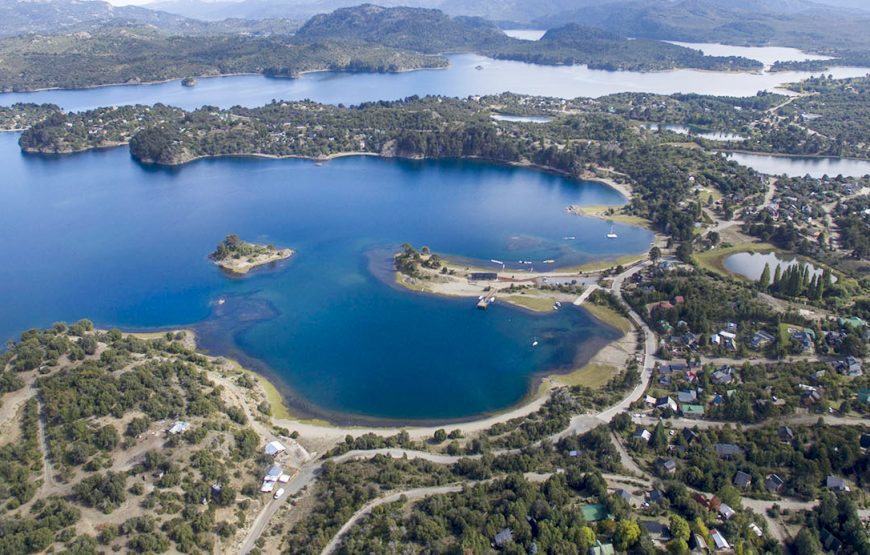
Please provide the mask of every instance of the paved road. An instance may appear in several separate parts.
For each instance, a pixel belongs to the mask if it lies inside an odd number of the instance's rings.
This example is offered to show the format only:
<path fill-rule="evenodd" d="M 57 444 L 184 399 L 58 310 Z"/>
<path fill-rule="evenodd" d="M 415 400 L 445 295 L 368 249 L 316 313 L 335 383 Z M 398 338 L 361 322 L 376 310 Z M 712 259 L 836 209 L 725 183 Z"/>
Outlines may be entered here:
<path fill-rule="evenodd" d="M 827 426 L 865 426 L 870 427 L 870 418 L 841 417 L 829 415 L 805 414 L 779 417 L 775 421 L 768 420 L 752 424 L 739 424 L 744 429 L 760 428 L 771 424 L 784 425 L 813 425 L 821 418 Z M 649 426 L 655 426 L 661 421 L 673 429 L 693 428 L 697 426 L 700 429 L 712 429 L 727 426 L 736 427 L 739 423 L 733 422 L 706 420 L 697 420 L 686 418 L 672 418 L 663 420 L 653 417 L 644 416 L 632 418 L 634 423 Z"/>

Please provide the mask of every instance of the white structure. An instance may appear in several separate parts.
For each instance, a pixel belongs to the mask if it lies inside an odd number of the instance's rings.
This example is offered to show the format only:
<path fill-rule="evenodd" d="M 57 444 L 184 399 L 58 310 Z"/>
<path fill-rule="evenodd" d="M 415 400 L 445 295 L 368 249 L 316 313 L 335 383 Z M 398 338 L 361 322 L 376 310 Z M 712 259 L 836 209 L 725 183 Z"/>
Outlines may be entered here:
<path fill-rule="evenodd" d="M 179 420 L 174 423 L 172 427 L 170 427 L 167 431 L 169 434 L 174 435 L 182 433 L 189 429 L 190 425 L 188 422 L 183 421 Z"/>
<path fill-rule="evenodd" d="M 276 440 L 274 440 L 266 445 L 265 450 L 265 454 L 272 456 L 275 456 L 287 450 L 283 444 Z"/>

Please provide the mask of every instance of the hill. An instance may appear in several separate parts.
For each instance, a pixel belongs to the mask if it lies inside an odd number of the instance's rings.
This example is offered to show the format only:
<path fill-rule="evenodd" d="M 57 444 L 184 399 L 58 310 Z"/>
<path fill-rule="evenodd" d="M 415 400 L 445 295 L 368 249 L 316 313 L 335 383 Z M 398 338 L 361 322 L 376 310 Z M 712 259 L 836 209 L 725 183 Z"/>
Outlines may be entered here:
<path fill-rule="evenodd" d="M 742 45 L 779 45 L 807 49 L 829 50 L 838 49 L 870 49 L 870 36 L 865 32 L 870 24 L 870 15 L 846 15 L 841 10 L 798 0 L 778 0 L 771 4 L 757 0 L 745 0 L 727 4 L 717 0 L 647 1 L 631 1 L 612 3 L 569 10 L 536 18 L 532 24 L 545 28 L 572 22 L 599 27 L 633 37 L 694 42 L 717 42 Z"/>
<path fill-rule="evenodd" d="M 342 38 L 374 42 L 388 46 L 432 53 L 463 50 L 505 43 L 509 39 L 493 25 L 479 20 L 464 18 L 453 19 L 439 10 L 408 7 L 386 8 L 369 4 L 355 7 L 339 9 L 331 13 L 318 15 L 310 19 L 297 33 L 297 38 L 304 40 L 316 40 Z"/>

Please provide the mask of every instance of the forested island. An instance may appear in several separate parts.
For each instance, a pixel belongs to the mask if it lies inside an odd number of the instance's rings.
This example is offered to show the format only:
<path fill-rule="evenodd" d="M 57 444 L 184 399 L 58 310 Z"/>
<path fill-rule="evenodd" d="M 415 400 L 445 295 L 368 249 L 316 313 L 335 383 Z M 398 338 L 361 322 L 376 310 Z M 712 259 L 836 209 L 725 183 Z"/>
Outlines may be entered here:
<path fill-rule="evenodd" d="M 237 235 L 231 234 L 226 237 L 209 256 L 214 263 L 223 269 L 236 274 L 244 274 L 257 267 L 273 263 L 291 257 L 295 252 L 291 249 L 279 249 L 272 245 L 261 245 L 247 242 L 240 239 Z"/>

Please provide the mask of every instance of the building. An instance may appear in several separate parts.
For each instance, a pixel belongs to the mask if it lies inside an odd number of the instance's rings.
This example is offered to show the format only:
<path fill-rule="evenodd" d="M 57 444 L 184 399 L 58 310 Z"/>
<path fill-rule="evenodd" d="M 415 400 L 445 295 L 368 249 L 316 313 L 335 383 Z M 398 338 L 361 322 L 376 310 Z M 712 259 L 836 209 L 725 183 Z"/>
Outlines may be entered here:
<path fill-rule="evenodd" d="M 189 429 L 190 425 L 188 422 L 179 420 L 174 423 L 167 431 L 168 434 L 173 435 L 179 434 L 183 433 Z"/>
<path fill-rule="evenodd" d="M 758 330 L 753 336 L 750 343 L 751 348 L 756 350 L 761 349 L 769 345 L 775 341 L 775 337 L 771 334 L 763 330 Z"/>
<path fill-rule="evenodd" d="M 745 454 L 744 453 L 743 449 L 738 446 L 734 444 L 724 443 L 718 443 L 713 446 L 719 458 L 732 458 L 738 456 Z"/>
<path fill-rule="evenodd" d="M 736 513 L 731 507 L 724 503 L 721 503 L 718 510 L 718 513 L 723 520 L 727 521 L 734 517 Z"/>
<path fill-rule="evenodd" d="M 676 462 L 672 459 L 667 459 L 661 458 L 656 461 L 655 466 L 660 474 L 675 474 L 677 467 Z"/>
<path fill-rule="evenodd" d="M 599 540 L 595 546 L 590 547 L 589 551 L 589 555 L 614 555 L 615 551 L 613 545 L 610 543 L 601 543 Z"/>
<path fill-rule="evenodd" d="M 691 429 L 687 428 L 683 428 L 681 432 L 682 437 L 684 438 L 686 442 L 690 444 L 698 438 L 698 434 Z"/>
<path fill-rule="evenodd" d="M 834 365 L 835 369 L 842 374 L 848 377 L 859 377 L 863 375 L 862 362 L 857 358 L 850 356 L 845 359 L 835 362 Z"/>
<path fill-rule="evenodd" d="M 712 383 L 718 385 L 726 385 L 732 383 L 734 380 L 735 370 L 730 366 L 725 365 L 721 367 L 712 374 L 711 379 Z"/>
<path fill-rule="evenodd" d="M 671 537 L 668 525 L 662 523 L 657 521 L 649 520 L 639 521 L 640 526 L 645 529 L 650 538 L 664 542 L 670 541 Z"/>
<path fill-rule="evenodd" d="M 677 397 L 678 395 L 678 402 L 681 404 L 690 403 L 694 403 L 698 400 L 698 396 L 697 391 L 693 390 L 686 391 L 679 391 Z"/>
<path fill-rule="evenodd" d="M 721 533 L 715 529 L 711 529 L 710 532 L 711 537 L 717 550 L 727 550 L 731 548 L 729 544 Z"/>
<path fill-rule="evenodd" d="M 849 492 L 850 490 L 844 479 L 837 477 L 833 475 L 829 475 L 826 479 L 826 488 L 833 491 L 842 492 Z"/>
<path fill-rule="evenodd" d="M 278 441 L 276 440 L 267 444 L 264 450 L 265 454 L 272 456 L 275 456 L 285 451 L 286 451 L 286 447 Z"/>
<path fill-rule="evenodd" d="M 495 272 L 473 272 L 468 275 L 468 279 L 472 281 L 496 281 L 498 278 L 498 274 Z"/>
<path fill-rule="evenodd" d="M 636 504 L 635 496 L 628 491 L 624 489 L 617 489 L 615 492 L 616 495 L 621 498 L 625 501 L 630 505 Z"/>
<path fill-rule="evenodd" d="M 513 541 L 512 534 L 512 530 L 509 528 L 505 528 L 500 531 L 495 535 L 494 539 L 494 543 L 496 547 L 501 547 L 508 543 Z"/>
<path fill-rule="evenodd" d="M 764 483 L 765 487 L 769 492 L 774 493 L 779 493 L 782 489 L 785 483 L 783 479 L 776 474 L 769 474 L 766 478 Z"/>
<path fill-rule="evenodd" d="M 737 471 L 734 477 L 733 481 L 733 485 L 738 488 L 743 489 L 748 488 L 752 484 L 752 479 L 751 475 L 745 472 L 741 471 Z"/>
<path fill-rule="evenodd" d="M 790 442 L 795 438 L 794 433 L 790 427 L 786 426 L 781 426 L 778 430 L 777 434 L 781 442 Z"/>
<path fill-rule="evenodd" d="M 665 410 L 669 409 L 673 412 L 678 412 L 678 406 L 675 400 L 674 400 L 669 396 L 665 397 L 661 397 L 656 400 L 656 408 L 659 409 Z"/>
<path fill-rule="evenodd" d="M 652 435 L 650 431 L 645 428 L 638 428 L 632 435 L 632 439 L 640 440 L 646 443 L 651 439 Z"/>

